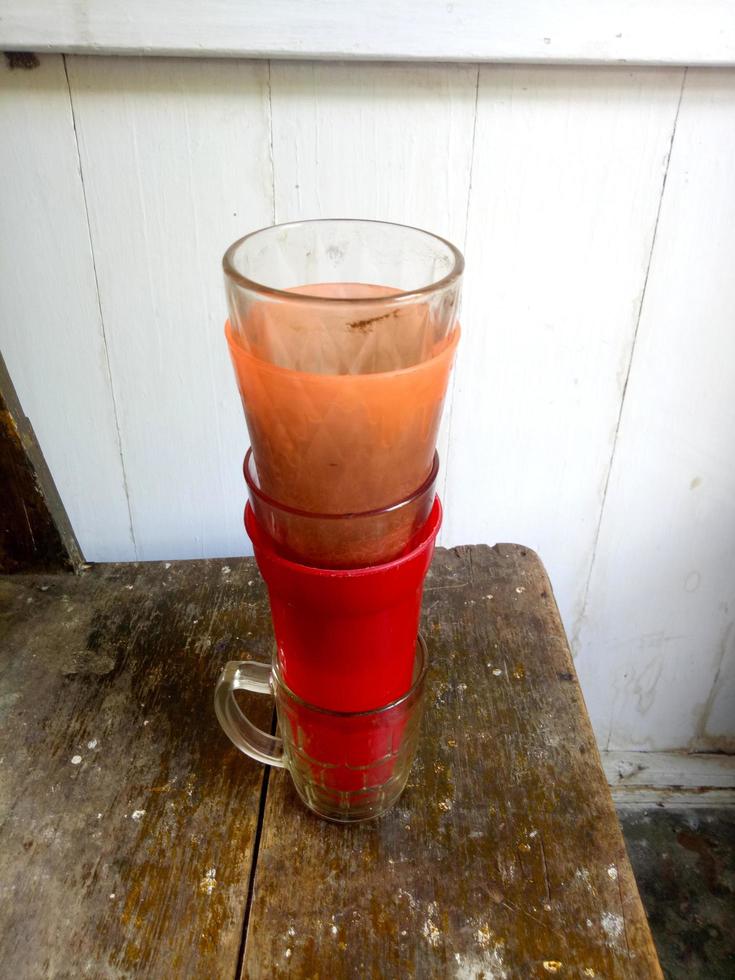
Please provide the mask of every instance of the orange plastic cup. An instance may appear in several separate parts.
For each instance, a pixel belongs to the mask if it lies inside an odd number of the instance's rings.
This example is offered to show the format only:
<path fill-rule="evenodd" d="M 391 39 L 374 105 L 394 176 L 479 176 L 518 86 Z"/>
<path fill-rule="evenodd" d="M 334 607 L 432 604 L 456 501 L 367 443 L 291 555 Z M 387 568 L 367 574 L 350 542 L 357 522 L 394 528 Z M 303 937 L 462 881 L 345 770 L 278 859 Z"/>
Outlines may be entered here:
<path fill-rule="evenodd" d="M 445 393 L 460 333 L 457 318 L 463 263 L 462 255 L 449 242 L 417 229 L 371 221 L 330 220 L 296 223 L 264 229 L 237 242 L 225 253 L 224 264 L 230 316 L 225 330 L 263 493 L 282 504 L 306 512 L 345 514 L 377 510 L 410 496 L 430 475 Z"/>
<path fill-rule="evenodd" d="M 357 513 L 383 508 L 416 492 L 431 472 L 445 393 L 460 331 L 457 327 L 436 357 L 400 371 L 361 375 L 319 375 L 278 368 L 254 357 L 233 343 L 228 323 L 227 336 L 240 390 L 261 490 L 277 502 L 303 511 L 322 513 Z"/>

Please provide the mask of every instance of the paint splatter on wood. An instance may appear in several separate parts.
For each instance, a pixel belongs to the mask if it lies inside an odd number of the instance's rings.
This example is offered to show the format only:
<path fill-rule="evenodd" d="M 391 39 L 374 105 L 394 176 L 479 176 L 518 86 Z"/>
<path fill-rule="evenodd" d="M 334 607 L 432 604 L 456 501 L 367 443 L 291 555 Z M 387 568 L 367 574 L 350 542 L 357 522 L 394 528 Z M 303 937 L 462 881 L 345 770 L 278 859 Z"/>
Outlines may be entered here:
<path fill-rule="evenodd" d="M 536 555 L 526 549 L 506 545 L 438 551 L 427 582 L 424 627 L 432 663 L 422 741 L 406 792 L 394 810 L 376 823 L 344 828 L 318 821 L 300 806 L 287 775 L 277 771 L 270 780 L 241 978 L 329 976 L 333 978 L 392 976 L 491 978 L 574 976 L 653 979 L 661 975 L 548 579 Z M 294 927 L 286 962 L 284 940 L 287 928 Z"/>
<path fill-rule="evenodd" d="M 384 819 L 343 828 L 319 821 L 301 806 L 284 771 L 273 772 L 264 789 L 263 767 L 235 752 L 217 726 L 211 702 L 215 678 L 227 659 L 269 659 L 272 639 L 266 596 L 251 559 L 93 567 L 80 575 L 0 576 L 0 613 L 5 661 L 0 683 L 0 756 L 5 777 L 0 786 L 0 876 L 13 897 L 0 905 L 0 956 L 8 976 L 211 977 L 418 977 L 495 978 L 562 976 L 645 978 L 661 976 L 548 580 L 535 554 L 512 545 L 438 551 L 427 581 L 424 626 L 432 663 L 421 747 L 404 796 Z M 269 726 L 269 699 L 253 696 L 248 710 L 262 727 Z M 245 923 L 250 881 L 255 863 L 249 923 Z"/>

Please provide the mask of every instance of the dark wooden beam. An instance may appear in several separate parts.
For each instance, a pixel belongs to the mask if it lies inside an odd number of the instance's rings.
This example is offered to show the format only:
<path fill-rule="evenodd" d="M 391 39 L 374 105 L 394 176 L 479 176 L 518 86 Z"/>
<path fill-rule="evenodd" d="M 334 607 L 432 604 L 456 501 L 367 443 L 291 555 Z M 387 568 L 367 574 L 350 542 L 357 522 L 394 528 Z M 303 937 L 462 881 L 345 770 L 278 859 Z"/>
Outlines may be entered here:
<path fill-rule="evenodd" d="M 60 569 L 79 569 L 84 560 L 50 472 L 46 464 L 29 419 L 24 415 L 4 361 L 0 354 L 0 572 L 38 571 Z"/>

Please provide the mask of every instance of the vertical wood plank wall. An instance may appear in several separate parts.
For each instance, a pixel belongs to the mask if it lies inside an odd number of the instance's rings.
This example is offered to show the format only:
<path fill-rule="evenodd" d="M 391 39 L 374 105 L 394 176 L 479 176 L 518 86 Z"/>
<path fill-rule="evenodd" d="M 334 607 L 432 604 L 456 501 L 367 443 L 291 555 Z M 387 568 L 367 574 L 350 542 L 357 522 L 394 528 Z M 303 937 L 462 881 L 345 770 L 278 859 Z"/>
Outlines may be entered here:
<path fill-rule="evenodd" d="M 549 568 L 600 743 L 612 749 L 732 748 L 735 731 L 735 283 L 732 273 L 735 212 L 735 72 L 709 70 L 260 62 L 46 56 L 34 70 L 0 68 L 0 344 L 25 411 L 31 419 L 88 561 L 235 555 L 248 551 L 241 520 L 244 491 L 238 467 L 248 441 L 221 334 L 225 310 L 218 258 L 237 235 L 277 220 L 347 214 L 415 223 L 450 237 L 465 249 L 468 262 L 463 318 L 464 336 L 440 438 L 446 515 L 442 544 L 517 540 L 537 549 Z"/>
<path fill-rule="evenodd" d="M 223 291 L 219 262 L 222 246 L 247 229 L 271 224 L 273 212 L 267 89 L 268 65 L 264 62 L 94 58 L 67 58 L 69 79 L 110 368 L 137 558 L 146 559 L 232 554 L 243 550 L 241 458 L 245 435 L 223 336 Z"/>
<path fill-rule="evenodd" d="M 576 624 L 579 668 L 603 744 L 635 744 L 645 748 L 680 742 L 682 732 L 690 733 L 690 748 L 735 750 L 735 79 L 731 71 L 688 71 L 647 278 L 635 346 L 599 528 L 587 598 Z"/>
<path fill-rule="evenodd" d="M 40 58 L 40 67 L 30 70 L 0 68 L 0 345 L 23 409 L 32 424 L 83 551 L 89 560 L 131 559 L 136 557 L 104 324 L 102 320 L 74 122 L 63 58 L 57 56 Z"/>

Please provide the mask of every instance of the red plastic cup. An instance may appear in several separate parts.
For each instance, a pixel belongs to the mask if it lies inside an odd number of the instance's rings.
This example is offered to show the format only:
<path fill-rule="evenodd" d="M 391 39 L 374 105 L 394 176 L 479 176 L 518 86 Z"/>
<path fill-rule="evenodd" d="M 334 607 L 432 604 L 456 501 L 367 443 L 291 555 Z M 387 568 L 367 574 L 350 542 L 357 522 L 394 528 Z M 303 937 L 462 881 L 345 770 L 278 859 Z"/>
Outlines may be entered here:
<path fill-rule="evenodd" d="M 255 557 L 269 593 L 279 669 L 290 691 L 309 704 L 333 711 L 371 711 L 404 696 L 411 686 L 424 580 L 430 564 L 442 516 L 441 502 L 436 496 L 430 515 L 417 536 L 415 547 L 402 556 L 387 563 L 356 569 L 327 569 L 297 564 L 279 554 L 273 541 L 258 523 L 249 502 L 245 509 L 245 525 L 254 547 Z"/>

